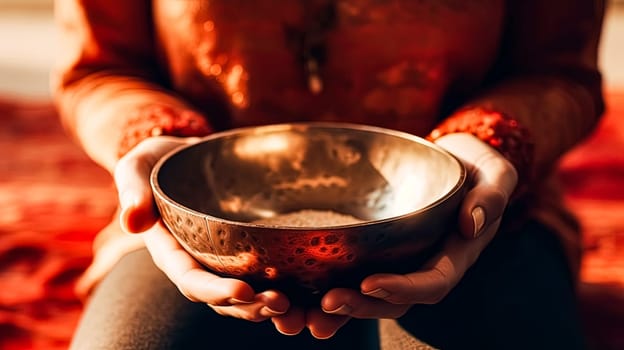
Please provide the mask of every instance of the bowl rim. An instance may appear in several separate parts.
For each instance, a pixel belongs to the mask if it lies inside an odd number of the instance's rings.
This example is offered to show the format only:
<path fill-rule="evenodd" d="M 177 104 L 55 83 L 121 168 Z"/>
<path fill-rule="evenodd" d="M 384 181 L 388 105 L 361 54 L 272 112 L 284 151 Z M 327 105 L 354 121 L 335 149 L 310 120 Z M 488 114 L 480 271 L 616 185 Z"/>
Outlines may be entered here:
<path fill-rule="evenodd" d="M 197 142 L 181 145 L 172 149 L 159 158 L 151 170 L 149 180 L 153 197 L 157 196 L 171 205 L 202 219 L 249 228 L 269 228 L 274 230 L 307 231 L 315 229 L 331 230 L 376 225 L 400 220 L 428 210 L 441 204 L 446 200 L 461 193 L 467 183 L 467 168 L 459 158 L 440 146 L 422 137 L 407 132 L 389 128 L 365 124 L 345 122 L 311 121 L 298 122 L 280 123 L 238 127 L 212 133 L 206 136 L 198 138 Z M 216 216 L 193 209 L 179 203 L 165 193 L 158 180 L 159 171 L 168 160 L 187 149 L 192 148 L 202 143 L 253 130 L 257 132 L 304 129 L 311 127 L 318 128 L 339 128 L 381 133 L 387 134 L 423 144 L 445 155 L 457 164 L 460 173 L 456 182 L 448 192 L 436 200 L 421 208 L 402 214 L 374 220 L 366 220 L 357 223 L 315 227 L 287 226 L 283 225 L 280 226 L 233 220 Z"/>

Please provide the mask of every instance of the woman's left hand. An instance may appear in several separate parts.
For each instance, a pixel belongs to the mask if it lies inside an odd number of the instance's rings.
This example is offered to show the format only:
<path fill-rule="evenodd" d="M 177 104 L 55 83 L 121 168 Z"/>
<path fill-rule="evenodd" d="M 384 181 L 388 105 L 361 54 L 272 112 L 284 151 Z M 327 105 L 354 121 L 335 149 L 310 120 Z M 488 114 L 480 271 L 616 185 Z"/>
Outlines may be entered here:
<path fill-rule="evenodd" d="M 360 285 L 360 291 L 342 288 L 333 289 L 324 295 L 319 309 L 303 310 L 293 306 L 286 314 L 271 318 L 279 332 L 287 334 L 295 334 L 307 327 L 314 337 L 323 339 L 331 337 L 351 318 L 366 318 L 373 319 L 402 317 L 413 304 L 434 304 L 442 300 L 455 286 L 476 260 L 495 235 L 500 225 L 502 214 L 517 183 L 517 173 L 513 166 L 496 150 L 470 134 L 457 133 L 440 137 L 436 143 L 460 159 L 468 169 L 468 180 L 472 186 L 466 195 L 460 209 L 458 221 L 458 234 L 451 234 L 440 252 L 424 265 L 422 269 L 405 275 L 391 274 L 374 274 L 364 279 Z"/>

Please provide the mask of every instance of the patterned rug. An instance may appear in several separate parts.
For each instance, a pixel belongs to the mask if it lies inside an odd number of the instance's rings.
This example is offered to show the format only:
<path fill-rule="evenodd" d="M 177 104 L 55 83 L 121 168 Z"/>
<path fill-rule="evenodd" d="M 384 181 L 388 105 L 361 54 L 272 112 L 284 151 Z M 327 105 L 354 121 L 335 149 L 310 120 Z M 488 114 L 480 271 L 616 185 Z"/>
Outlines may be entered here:
<path fill-rule="evenodd" d="M 0 235 L 0 348 L 7 350 L 65 350 L 83 307 L 73 292 L 74 283 L 91 258 L 91 239 L 110 219 L 115 209 L 115 193 L 110 176 L 92 162 L 64 133 L 50 104 L 46 101 L 17 101 L 10 99 L 0 100 Z M 585 231 L 586 252 L 582 269 L 581 304 L 587 331 L 596 350 L 624 349 L 624 269 L 624 173 L 624 124 L 617 119 L 624 116 L 624 93 L 608 94 L 608 113 L 596 134 L 568 155 L 563 161 L 560 172 L 567 192 L 566 200 L 579 216 Z"/>

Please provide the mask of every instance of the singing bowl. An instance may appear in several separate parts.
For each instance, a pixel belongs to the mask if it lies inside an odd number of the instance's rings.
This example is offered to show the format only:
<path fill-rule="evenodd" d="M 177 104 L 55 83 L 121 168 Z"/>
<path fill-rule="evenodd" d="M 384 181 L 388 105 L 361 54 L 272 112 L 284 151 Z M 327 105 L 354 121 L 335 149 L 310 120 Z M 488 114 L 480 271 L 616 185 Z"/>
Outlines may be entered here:
<path fill-rule="evenodd" d="M 259 288 L 276 288 L 304 297 L 338 286 L 356 287 L 363 277 L 377 272 L 400 273 L 416 268 L 431 254 L 456 222 L 456 216 L 465 188 L 466 170 L 458 159 L 433 143 L 410 134 L 373 126 L 339 123 L 294 123 L 241 128 L 213 134 L 194 144 L 175 149 L 158 161 L 152 171 L 151 182 L 156 204 L 165 224 L 185 250 L 208 269 L 221 275 L 240 278 Z M 357 218 L 359 222 L 333 225 L 283 225 L 257 222 L 301 210 L 311 210 L 344 214 Z"/>

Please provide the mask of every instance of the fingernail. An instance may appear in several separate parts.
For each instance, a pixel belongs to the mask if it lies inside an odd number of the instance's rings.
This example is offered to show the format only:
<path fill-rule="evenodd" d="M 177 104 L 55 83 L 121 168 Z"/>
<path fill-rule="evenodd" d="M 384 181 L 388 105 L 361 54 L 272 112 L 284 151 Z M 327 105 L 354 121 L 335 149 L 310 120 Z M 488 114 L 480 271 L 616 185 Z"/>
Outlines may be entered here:
<path fill-rule="evenodd" d="M 293 336 L 298 335 L 301 331 L 288 332 L 281 330 L 278 328 L 276 328 L 278 332 L 284 335 L 289 336 Z"/>
<path fill-rule="evenodd" d="M 121 194 L 119 196 L 119 205 L 121 208 L 122 213 L 127 211 L 138 207 L 140 199 L 138 198 L 136 194 L 131 191 L 126 190 Z"/>
<path fill-rule="evenodd" d="M 266 317 L 271 317 L 281 315 L 285 313 L 285 311 L 278 311 L 274 310 L 267 306 L 265 306 L 261 308 L 260 314 Z"/>
<path fill-rule="evenodd" d="M 484 209 L 480 206 L 477 206 L 472 210 L 471 215 L 473 219 L 474 228 L 473 235 L 474 238 L 478 237 L 481 233 L 481 229 L 482 230 L 485 223 L 485 213 Z"/>
<path fill-rule="evenodd" d="M 365 292 L 367 291 L 362 291 L 362 294 L 364 294 L 368 296 L 376 297 L 377 298 L 384 299 L 390 296 L 392 294 L 390 293 L 384 289 L 380 288 L 378 288 L 371 291 Z"/>
<path fill-rule="evenodd" d="M 276 330 L 280 333 L 287 336 L 293 336 L 298 334 L 301 332 L 302 328 L 301 328 L 297 330 L 287 331 L 282 329 L 278 326 L 279 324 L 274 318 L 270 318 L 271 321 L 275 327 Z"/>
<path fill-rule="evenodd" d="M 232 298 L 228 299 L 228 301 L 231 305 L 244 304 L 251 304 L 255 302 L 253 301 L 246 301 L 234 298 Z"/>
<path fill-rule="evenodd" d="M 315 334 L 311 332 L 312 336 L 317 339 L 322 340 L 324 340 L 332 338 L 336 333 L 335 331 L 327 336 L 321 336 L 315 335 Z"/>
<path fill-rule="evenodd" d="M 351 314 L 353 312 L 353 308 L 346 304 L 343 304 L 337 308 L 330 310 L 323 309 L 323 311 L 330 314 L 347 315 Z"/>
<path fill-rule="evenodd" d="M 121 226 L 122 229 L 126 232 L 132 232 L 130 228 L 128 225 L 129 220 L 128 218 L 130 214 L 129 213 L 129 209 L 127 208 L 123 208 L 123 206 L 120 207 L 122 207 L 119 216 L 119 222 Z M 120 204 L 121 206 L 121 201 Z"/>

